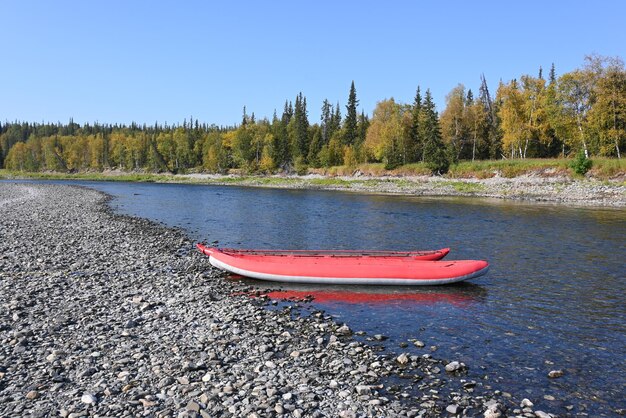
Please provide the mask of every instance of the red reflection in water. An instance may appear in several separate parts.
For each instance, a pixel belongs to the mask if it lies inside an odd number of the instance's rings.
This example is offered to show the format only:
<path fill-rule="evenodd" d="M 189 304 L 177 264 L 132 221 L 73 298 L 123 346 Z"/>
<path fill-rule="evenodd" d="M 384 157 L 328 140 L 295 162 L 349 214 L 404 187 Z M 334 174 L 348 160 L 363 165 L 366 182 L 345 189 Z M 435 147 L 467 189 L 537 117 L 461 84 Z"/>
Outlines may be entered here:
<path fill-rule="evenodd" d="M 470 283 L 464 283 L 448 286 L 428 286 L 419 288 L 404 286 L 367 286 L 335 285 L 318 285 L 275 283 L 278 288 L 270 289 L 266 288 L 262 290 L 258 288 L 259 282 L 240 276 L 232 274 L 226 278 L 230 280 L 247 283 L 256 288 L 256 291 L 239 293 L 246 294 L 252 297 L 268 297 L 274 300 L 286 300 L 302 302 L 312 301 L 319 304 L 343 303 L 348 304 L 373 304 L 378 306 L 409 303 L 411 304 L 430 305 L 441 303 L 459 306 L 464 306 L 481 301 L 486 295 L 486 290 L 480 286 Z"/>
<path fill-rule="evenodd" d="M 288 290 L 271 291 L 265 295 L 272 299 L 289 300 L 312 300 L 318 303 L 333 303 L 362 304 L 389 304 L 395 302 L 403 302 L 407 301 L 422 304 L 448 303 L 455 305 L 464 305 L 472 302 L 476 299 L 471 296 L 460 293 L 437 292 L 413 293 L 384 293 L 341 291 L 310 291 Z"/>

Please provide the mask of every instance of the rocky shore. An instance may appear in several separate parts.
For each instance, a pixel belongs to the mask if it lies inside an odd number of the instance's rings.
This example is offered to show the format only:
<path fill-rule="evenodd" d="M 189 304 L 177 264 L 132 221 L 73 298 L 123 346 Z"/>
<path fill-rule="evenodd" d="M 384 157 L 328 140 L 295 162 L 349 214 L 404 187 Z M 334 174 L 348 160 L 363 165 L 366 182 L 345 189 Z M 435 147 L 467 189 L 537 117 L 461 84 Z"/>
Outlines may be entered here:
<path fill-rule="evenodd" d="M 622 181 L 601 181 L 590 179 L 573 179 L 567 176 L 549 175 L 542 173 L 532 174 L 509 178 L 498 176 L 484 179 L 470 178 L 448 178 L 436 176 L 422 176 L 376 177 L 357 174 L 350 176 L 331 177 L 318 175 L 294 176 L 257 176 L 245 177 L 204 174 L 192 174 L 171 176 L 175 183 L 179 179 L 223 185 L 236 185 L 258 187 L 292 188 L 348 191 L 360 193 L 388 194 L 416 196 L 451 197 L 473 197 L 582 206 L 613 207 L 626 207 L 626 184 Z"/>
<path fill-rule="evenodd" d="M 549 417 L 547 413 L 533 410 L 533 402 L 503 393 L 483 382 L 466 378 L 467 366 L 452 359 L 440 359 L 429 355 L 388 355 L 358 336 L 358 332 L 320 312 L 302 313 L 295 304 L 269 309 L 271 302 L 258 290 L 224 279 L 222 273 L 209 267 L 208 259 L 195 251 L 194 244 L 181 231 L 165 228 L 149 221 L 113 214 L 105 204 L 107 197 L 94 190 L 70 186 L 0 183 L 0 416 L 94 416 L 261 417 L 478 416 L 492 418 L 508 416 Z"/>

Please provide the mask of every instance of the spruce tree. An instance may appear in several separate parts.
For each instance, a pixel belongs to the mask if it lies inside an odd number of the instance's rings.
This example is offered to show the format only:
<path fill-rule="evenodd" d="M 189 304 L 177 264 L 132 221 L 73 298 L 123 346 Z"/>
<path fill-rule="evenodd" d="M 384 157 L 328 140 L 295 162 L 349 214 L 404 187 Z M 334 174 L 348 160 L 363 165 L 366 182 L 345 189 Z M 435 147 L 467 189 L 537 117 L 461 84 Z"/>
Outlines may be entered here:
<path fill-rule="evenodd" d="M 352 145 L 356 142 L 358 135 L 357 111 L 358 101 L 356 97 L 356 91 L 354 81 L 352 81 L 349 94 L 348 103 L 346 107 L 347 113 L 344 126 L 345 130 L 344 139 L 344 145 Z"/>
<path fill-rule="evenodd" d="M 498 119 L 495 105 L 490 95 L 484 73 L 481 76 L 481 86 L 479 90 L 479 99 L 483 106 L 483 117 L 484 122 L 481 131 L 482 142 L 485 146 L 479 151 L 480 158 L 497 158 L 501 152 L 501 143 L 499 135 Z"/>
<path fill-rule="evenodd" d="M 422 106 L 422 99 L 419 85 L 416 91 L 416 95 L 411 110 L 411 124 L 409 132 L 409 156 L 408 161 L 411 162 L 422 160 L 423 152 L 423 138 L 421 137 L 420 122 Z"/>
<path fill-rule="evenodd" d="M 331 117 L 329 127 L 328 138 L 330 142 L 330 140 L 335 132 L 336 132 L 340 129 L 342 120 L 339 103 L 338 102 L 334 108 L 334 113 L 331 106 Z"/>
<path fill-rule="evenodd" d="M 286 168 L 291 161 L 291 156 L 289 144 L 289 136 L 287 127 L 293 115 L 293 108 L 291 102 L 285 101 L 283 113 L 280 120 L 277 119 L 273 124 L 274 146 L 272 157 L 276 166 L 282 168 Z"/>
<path fill-rule="evenodd" d="M 316 168 L 320 166 L 319 154 L 322 148 L 323 144 L 322 135 L 322 131 L 321 127 L 314 127 L 314 132 L 309 147 L 307 159 L 310 165 Z"/>
<path fill-rule="evenodd" d="M 305 160 L 308 153 L 308 121 L 306 105 L 306 100 L 300 92 L 296 99 L 294 113 L 293 117 L 294 121 L 294 135 L 295 133 L 293 148 L 293 153 L 295 157 L 303 157 Z"/>
<path fill-rule="evenodd" d="M 360 146 L 365 140 L 367 132 L 367 128 L 368 129 L 370 124 L 368 116 L 362 111 L 359 117 L 358 126 L 358 137 L 357 142 Z"/>
<path fill-rule="evenodd" d="M 326 98 L 323 102 L 321 112 L 321 118 L 320 116 L 321 121 L 320 125 L 321 131 L 321 140 L 322 144 L 326 144 L 330 141 L 330 136 L 332 112 L 332 106 Z"/>
<path fill-rule="evenodd" d="M 424 140 L 424 144 L 423 159 L 429 169 L 435 174 L 443 174 L 447 172 L 450 165 L 445 145 L 442 139 L 438 116 L 435 107 L 430 90 L 427 89 L 422 110 L 423 114 L 421 130 Z"/>
<path fill-rule="evenodd" d="M 545 151 L 546 156 L 555 157 L 561 153 L 564 154 L 564 140 L 558 136 L 556 127 L 562 123 L 561 106 L 558 99 L 557 84 L 555 69 L 554 63 L 552 64 L 549 75 L 549 79 L 547 87 L 543 96 L 543 106 L 548 127 L 545 133 L 550 140 L 547 145 L 549 145 Z"/>
<path fill-rule="evenodd" d="M 242 121 L 241 125 L 245 127 L 248 123 L 248 117 L 246 109 L 246 106 L 244 106 L 243 109 Z M 183 124 L 183 128 L 186 129 L 186 120 L 184 120 Z"/>
<path fill-rule="evenodd" d="M 284 106 L 284 110 L 282 116 L 282 122 L 285 126 L 288 125 L 293 115 L 293 109 L 292 104 L 291 102 L 286 100 Z"/>
<path fill-rule="evenodd" d="M 556 76 L 555 67 L 554 63 L 552 63 L 549 75 L 549 84 L 554 85 L 556 82 Z"/>

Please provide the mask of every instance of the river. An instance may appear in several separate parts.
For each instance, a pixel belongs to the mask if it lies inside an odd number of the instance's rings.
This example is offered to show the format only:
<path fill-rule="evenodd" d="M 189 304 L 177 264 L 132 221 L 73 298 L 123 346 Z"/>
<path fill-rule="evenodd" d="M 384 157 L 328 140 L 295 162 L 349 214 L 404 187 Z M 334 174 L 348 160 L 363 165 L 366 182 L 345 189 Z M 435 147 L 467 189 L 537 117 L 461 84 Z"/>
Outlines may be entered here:
<path fill-rule="evenodd" d="M 424 288 L 387 288 L 292 286 L 256 282 L 260 288 L 284 288 L 289 296 L 314 295 L 312 305 L 370 336 L 381 333 L 390 338 L 383 343 L 392 353 L 426 354 L 464 362 L 470 367 L 469 378 L 484 380 L 494 388 L 533 400 L 536 408 L 567 416 L 614 416 L 619 409 L 626 409 L 626 211 L 622 209 L 579 208 L 554 205 L 457 198 L 443 199 L 357 194 L 337 192 L 168 184 L 77 182 L 115 196 L 110 204 L 117 212 L 147 218 L 186 230 L 192 239 L 209 242 L 216 241 L 223 247 L 302 249 L 330 248 L 343 249 L 428 249 L 452 247 L 449 259 L 487 259 L 491 265 L 489 273 L 466 284 Z M 551 370 L 563 370 L 561 378 L 548 378 Z M 415 347 L 413 340 L 424 341 L 426 347 Z"/>

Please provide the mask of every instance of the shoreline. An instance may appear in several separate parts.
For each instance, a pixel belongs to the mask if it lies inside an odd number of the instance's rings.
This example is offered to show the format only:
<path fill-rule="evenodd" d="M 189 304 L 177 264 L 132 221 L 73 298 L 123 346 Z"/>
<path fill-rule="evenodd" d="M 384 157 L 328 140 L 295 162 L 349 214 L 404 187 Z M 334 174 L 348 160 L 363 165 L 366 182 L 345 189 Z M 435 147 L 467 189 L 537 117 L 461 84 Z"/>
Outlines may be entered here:
<path fill-rule="evenodd" d="M 459 197 L 497 199 L 505 201 L 536 202 L 558 204 L 573 206 L 626 208 L 626 181 L 602 181 L 590 179 L 574 179 L 567 176 L 545 176 L 538 174 L 530 174 L 514 177 L 494 177 L 483 179 L 469 178 L 451 178 L 432 176 L 371 176 L 365 175 L 343 176 L 334 176 L 311 174 L 302 176 L 294 175 L 224 175 L 193 173 L 189 174 L 151 174 L 139 173 L 108 172 L 71 174 L 55 173 L 17 173 L 1 176 L 8 180 L 16 179 L 67 180 L 147 182 L 182 184 L 201 184 L 212 185 L 291 189 L 324 190 L 387 195 L 435 197 Z"/>
<path fill-rule="evenodd" d="M 355 338 L 356 332 L 319 311 L 303 316 L 296 305 L 287 304 L 283 309 L 266 309 L 270 302 L 266 297 L 251 298 L 248 293 L 259 293 L 248 284 L 224 281 L 224 274 L 213 268 L 181 231 L 164 227 L 147 220 L 115 214 L 107 204 L 107 195 L 85 187 L 1 183 L 0 188 L 0 222 L 5 239 L 0 244 L 0 341 L 0 415 L 58 415 L 65 417 L 96 415 L 210 416 L 227 415 L 253 417 L 268 416 L 404 416 L 479 415 L 487 417 L 502 417 L 507 409 L 518 415 L 527 412 L 544 418 L 550 415 L 532 409 L 532 402 L 504 395 L 486 382 L 467 379 L 464 365 L 452 372 L 444 371 L 455 359 L 386 354 Z M 391 390 L 398 378 L 411 396 Z"/>

